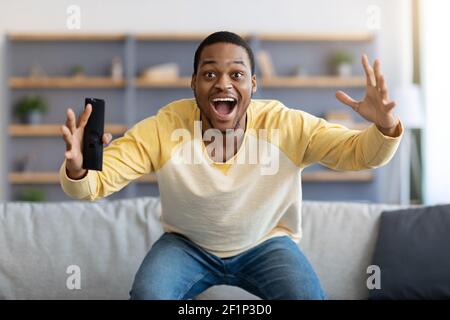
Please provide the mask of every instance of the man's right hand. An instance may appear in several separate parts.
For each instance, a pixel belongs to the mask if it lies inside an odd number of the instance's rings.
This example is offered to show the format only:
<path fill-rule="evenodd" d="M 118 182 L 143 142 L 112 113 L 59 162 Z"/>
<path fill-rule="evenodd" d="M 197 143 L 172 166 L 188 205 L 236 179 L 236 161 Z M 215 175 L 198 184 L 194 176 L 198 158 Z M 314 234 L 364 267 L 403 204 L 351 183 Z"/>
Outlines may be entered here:
<path fill-rule="evenodd" d="M 92 110 L 92 105 L 88 104 L 76 122 L 76 118 L 75 114 L 71 108 L 67 109 L 67 117 L 66 124 L 61 127 L 63 138 L 66 144 L 66 150 L 65 154 L 66 164 L 66 170 L 68 177 L 75 180 L 83 178 L 86 174 L 87 170 L 82 168 L 83 160 L 82 148 L 83 144 L 83 137 L 84 129 L 87 123 Z M 102 138 L 104 145 L 108 145 L 112 139 L 112 135 L 108 133 L 105 133 Z"/>

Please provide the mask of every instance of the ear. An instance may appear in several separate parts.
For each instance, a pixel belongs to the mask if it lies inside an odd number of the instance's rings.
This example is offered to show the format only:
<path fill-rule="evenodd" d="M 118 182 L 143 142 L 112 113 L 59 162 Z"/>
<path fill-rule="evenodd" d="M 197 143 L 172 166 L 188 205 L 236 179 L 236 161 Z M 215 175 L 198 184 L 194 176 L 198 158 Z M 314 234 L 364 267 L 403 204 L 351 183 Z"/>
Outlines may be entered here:
<path fill-rule="evenodd" d="M 191 79 L 191 83 L 190 85 L 192 90 L 195 91 L 196 87 L 195 86 L 196 78 L 196 74 L 193 73 Z"/>
<path fill-rule="evenodd" d="M 257 82 L 256 75 L 253 75 L 252 78 L 252 93 L 255 93 L 257 90 Z"/>

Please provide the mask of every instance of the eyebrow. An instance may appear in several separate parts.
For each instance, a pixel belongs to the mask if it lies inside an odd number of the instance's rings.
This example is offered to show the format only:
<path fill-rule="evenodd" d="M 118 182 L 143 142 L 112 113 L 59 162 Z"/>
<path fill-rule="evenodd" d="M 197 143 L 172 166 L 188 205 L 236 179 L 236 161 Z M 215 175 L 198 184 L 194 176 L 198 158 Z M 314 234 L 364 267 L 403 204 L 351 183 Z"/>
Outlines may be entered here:
<path fill-rule="evenodd" d="M 202 61 L 201 66 L 208 64 L 215 64 L 218 62 L 212 59 L 206 59 Z M 243 60 L 235 60 L 230 63 L 236 64 L 240 64 L 244 66 L 246 66 Z"/>

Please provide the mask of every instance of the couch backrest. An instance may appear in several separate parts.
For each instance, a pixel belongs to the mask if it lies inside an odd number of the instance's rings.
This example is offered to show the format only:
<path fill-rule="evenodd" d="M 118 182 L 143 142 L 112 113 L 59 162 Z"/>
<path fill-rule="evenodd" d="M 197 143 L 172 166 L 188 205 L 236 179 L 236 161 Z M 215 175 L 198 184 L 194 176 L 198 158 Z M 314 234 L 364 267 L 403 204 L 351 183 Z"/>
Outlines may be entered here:
<path fill-rule="evenodd" d="M 12 202 L 0 204 L 0 299 L 128 299 L 134 275 L 146 253 L 163 232 L 160 223 L 160 204 L 158 198 L 144 197 L 114 201 L 41 203 Z M 376 240 L 379 217 L 382 210 L 397 207 L 389 206 L 347 203 L 303 202 L 303 237 L 300 246 L 314 267 L 329 298 L 334 299 L 365 299 L 369 295 L 366 286 L 367 268 L 370 264 Z M 198 299 L 251 299 L 255 297 L 238 288 L 221 286 L 211 288 L 201 295 Z M 79 270 L 80 289 L 74 288 Z"/>

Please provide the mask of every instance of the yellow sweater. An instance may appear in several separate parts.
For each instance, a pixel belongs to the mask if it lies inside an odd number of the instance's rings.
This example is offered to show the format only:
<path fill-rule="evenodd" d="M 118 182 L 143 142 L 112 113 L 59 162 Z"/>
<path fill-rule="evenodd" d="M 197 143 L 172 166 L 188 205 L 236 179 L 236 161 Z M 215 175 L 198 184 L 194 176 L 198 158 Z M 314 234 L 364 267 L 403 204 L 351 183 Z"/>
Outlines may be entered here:
<path fill-rule="evenodd" d="M 212 161 L 202 140 L 199 124 L 200 112 L 194 99 L 184 99 L 169 104 L 160 110 L 157 115 L 142 120 L 126 132 L 124 136 L 114 140 L 104 151 L 103 172 L 91 171 L 82 180 L 73 180 L 67 177 L 64 162 L 60 170 L 61 185 L 66 194 L 77 199 L 96 200 L 124 188 L 128 183 L 144 174 L 155 172 L 158 181 L 162 212 L 161 221 L 165 231 L 183 234 L 204 249 L 220 257 L 229 257 L 243 252 L 274 236 L 289 235 L 295 242 L 301 239 L 301 173 L 305 167 L 317 162 L 336 170 L 359 170 L 377 167 L 388 163 L 399 145 L 403 130 L 399 123 L 399 136 L 394 138 L 385 136 L 373 124 L 363 131 L 350 130 L 340 125 L 333 124 L 304 112 L 287 108 L 277 100 L 252 100 L 248 108 L 245 136 L 242 144 L 236 155 L 224 163 Z"/>

